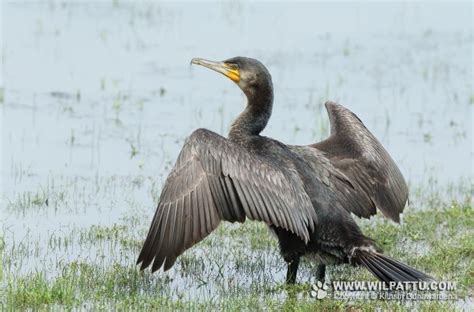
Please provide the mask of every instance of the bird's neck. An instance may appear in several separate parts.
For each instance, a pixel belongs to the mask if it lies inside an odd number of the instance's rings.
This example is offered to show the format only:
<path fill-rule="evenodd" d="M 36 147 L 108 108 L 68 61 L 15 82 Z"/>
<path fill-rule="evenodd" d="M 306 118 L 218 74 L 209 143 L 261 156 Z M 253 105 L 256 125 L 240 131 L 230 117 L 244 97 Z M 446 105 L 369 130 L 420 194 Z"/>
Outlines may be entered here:
<path fill-rule="evenodd" d="M 247 105 L 245 109 L 236 119 L 232 124 L 230 129 L 229 136 L 230 139 L 240 140 L 246 137 L 259 135 L 265 128 L 271 116 L 273 101 L 273 91 L 271 86 L 267 89 L 254 94 L 246 94 L 247 98 Z"/>

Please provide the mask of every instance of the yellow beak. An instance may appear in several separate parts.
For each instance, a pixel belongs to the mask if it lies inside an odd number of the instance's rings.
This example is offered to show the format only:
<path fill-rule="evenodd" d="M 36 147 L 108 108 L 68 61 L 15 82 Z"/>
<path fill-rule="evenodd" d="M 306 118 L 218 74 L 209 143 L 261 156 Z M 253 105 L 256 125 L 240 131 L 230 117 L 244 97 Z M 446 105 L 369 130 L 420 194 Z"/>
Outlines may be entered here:
<path fill-rule="evenodd" d="M 211 61 L 199 58 L 194 58 L 191 60 L 191 64 L 194 64 L 203 66 L 220 73 L 231 79 L 231 80 L 235 82 L 239 82 L 240 80 L 240 73 L 238 68 L 234 65 L 225 63 L 226 62 L 219 62 Z"/>

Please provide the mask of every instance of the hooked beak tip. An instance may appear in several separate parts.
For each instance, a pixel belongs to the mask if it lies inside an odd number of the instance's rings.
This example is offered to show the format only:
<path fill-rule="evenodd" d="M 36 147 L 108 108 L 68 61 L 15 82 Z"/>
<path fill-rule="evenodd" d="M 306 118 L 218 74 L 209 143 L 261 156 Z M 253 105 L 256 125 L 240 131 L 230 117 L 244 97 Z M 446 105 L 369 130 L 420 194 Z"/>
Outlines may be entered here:
<path fill-rule="evenodd" d="M 202 60 L 204 59 L 198 58 L 194 58 L 190 61 L 190 65 L 194 65 L 192 64 L 198 65 L 202 65 Z"/>

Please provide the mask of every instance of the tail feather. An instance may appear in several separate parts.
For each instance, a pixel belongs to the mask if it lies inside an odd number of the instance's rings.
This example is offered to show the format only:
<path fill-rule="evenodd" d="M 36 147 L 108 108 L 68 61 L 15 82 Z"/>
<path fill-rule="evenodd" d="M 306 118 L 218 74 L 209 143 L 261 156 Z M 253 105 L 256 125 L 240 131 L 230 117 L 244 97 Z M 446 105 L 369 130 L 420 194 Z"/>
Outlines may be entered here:
<path fill-rule="evenodd" d="M 426 274 L 420 271 L 398 261 L 376 252 L 363 251 L 358 253 L 356 257 L 360 264 L 367 268 L 370 272 L 380 280 L 385 282 L 396 281 L 394 282 L 413 281 L 430 281 L 434 279 Z"/>
<path fill-rule="evenodd" d="M 413 276 L 419 279 L 417 280 L 424 281 L 430 281 L 434 280 L 434 278 L 426 274 L 425 273 L 411 267 L 392 258 L 382 255 L 377 255 L 377 257 L 382 257 L 389 263 L 400 268 L 405 272 L 407 272 L 412 276 Z"/>
<path fill-rule="evenodd" d="M 388 262 L 383 261 L 375 255 L 374 259 L 374 263 L 375 261 L 379 267 L 385 272 L 387 272 L 387 275 L 389 278 L 392 277 L 397 280 L 407 280 L 405 281 L 411 280 L 412 276 L 401 270 L 400 271 L 398 267 L 392 265 Z"/>
<path fill-rule="evenodd" d="M 384 274 L 372 264 L 372 263 L 365 259 L 365 257 L 360 257 L 359 259 L 361 264 L 362 264 L 375 276 L 380 280 L 383 281 L 387 282 L 389 281 L 388 277 Z"/>

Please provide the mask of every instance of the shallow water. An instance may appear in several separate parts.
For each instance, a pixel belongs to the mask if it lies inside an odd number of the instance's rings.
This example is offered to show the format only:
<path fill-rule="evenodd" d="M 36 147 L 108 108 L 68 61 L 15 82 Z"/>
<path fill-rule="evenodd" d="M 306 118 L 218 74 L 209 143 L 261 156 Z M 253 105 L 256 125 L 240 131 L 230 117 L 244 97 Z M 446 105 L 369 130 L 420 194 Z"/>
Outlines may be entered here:
<path fill-rule="evenodd" d="M 175 160 L 185 137 L 197 128 L 204 127 L 225 135 L 232 120 L 244 106 L 243 94 L 232 83 L 210 71 L 189 65 L 191 58 L 197 56 L 219 60 L 238 55 L 256 57 L 266 64 L 272 74 L 275 90 L 275 102 L 273 116 L 264 134 L 292 144 L 310 144 L 327 136 L 329 126 L 323 102 L 334 99 L 354 111 L 389 150 L 412 187 L 429 184 L 442 188 L 472 176 L 472 111 L 474 99 L 472 88 L 472 12 L 470 3 L 442 4 L 306 3 L 297 5 L 281 3 L 201 3 L 87 2 L 64 4 L 52 1 L 44 3 L 3 3 L 3 33 L 4 99 L 2 125 L 1 177 L 3 234 L 7 245 L 25 241 L 31 256 L 9 270 L 20 275 L 49 267 L 59 259 L 98 262 L 100 257 L 93 246 L 84 249 L 76 240 L 67 254 L 46 247 L 53 233 L 66 237 L 95 225 L 127 224 L 123 217 L 139 214 L 141 226 L 131 228 L 130 236 L 138 239 L 144 235 L 163 181 Z M 116 249 L 105 263 L 133 263 L 135 255 L 125 257 Z M 269 264 L 263 279 L 282 279 L 283 271 Z M 269 262 L 277 261 L 277 254 L 269 254 Z"/>

